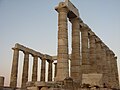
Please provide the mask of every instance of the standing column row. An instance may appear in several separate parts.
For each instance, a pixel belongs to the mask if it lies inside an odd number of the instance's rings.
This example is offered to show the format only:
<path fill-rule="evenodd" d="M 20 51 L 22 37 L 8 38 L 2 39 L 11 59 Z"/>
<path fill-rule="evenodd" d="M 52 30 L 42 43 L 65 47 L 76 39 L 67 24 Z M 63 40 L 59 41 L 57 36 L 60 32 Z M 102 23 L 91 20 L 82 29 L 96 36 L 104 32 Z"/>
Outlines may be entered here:
<path fill-rule="evenodd" d="M 11 48 L 14 50 L 13 59 L 12 67 L 11 71 L 10 86 L 12 88 L 16 88 L 17 86 L 17 82 L 18 68 L 19 54 L 19 49 L 17 48 Z M 29 63 L 29 55 L 30 53 L 26 51 L 23 51 L 24 55 L 23 71 L 22 75 L 22 79 L 21 88 L 24 88 L 22 89 L 26 88 L 26 84 L 28 81 L 28 77 Z M 38 67 L 38 56 L 36 55 L 32 55 L 33 57 L 33 64 L 32 77 L 32 81 L 35 81 L 33 82 L 37 81 L 37 77 Z M 46 63 L 46 58 L 42 58 L 41 69 L 41 81 L 45 81 L 45 73 L 46 67 L 45 69 L 46 66 L 45 61 Z M 54 61 L 50 60 L 47 60 L 49 61 L 48 76 L 48 81 L 52 81 L 52 62 Z"/>

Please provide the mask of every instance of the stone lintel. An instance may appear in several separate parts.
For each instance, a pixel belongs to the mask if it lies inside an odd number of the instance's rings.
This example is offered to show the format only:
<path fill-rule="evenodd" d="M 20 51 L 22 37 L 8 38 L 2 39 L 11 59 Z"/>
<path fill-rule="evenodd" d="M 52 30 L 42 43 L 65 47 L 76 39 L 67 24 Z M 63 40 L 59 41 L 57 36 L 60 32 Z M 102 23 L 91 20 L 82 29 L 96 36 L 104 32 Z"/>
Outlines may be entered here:
<path fill-rule="evenodd" d="M 24 46 L 18 43 L 16 43 L 14 48 L 11 49 L 19 49 L 20 51 L 27 52 L 33 56 L 37 56 L 41 58 L 43 58 L 43 57 L 47 59 L 45 60 L 52 60 L 52 56 L 45 54 L 43 54 L 34 50 Z"/>

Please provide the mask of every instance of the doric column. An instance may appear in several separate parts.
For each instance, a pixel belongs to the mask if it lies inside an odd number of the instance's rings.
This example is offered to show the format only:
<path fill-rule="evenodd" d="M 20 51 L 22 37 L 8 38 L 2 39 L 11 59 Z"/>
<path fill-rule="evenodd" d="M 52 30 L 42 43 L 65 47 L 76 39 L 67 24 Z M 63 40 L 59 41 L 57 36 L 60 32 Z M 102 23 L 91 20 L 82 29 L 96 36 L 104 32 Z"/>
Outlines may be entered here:
<path fill-rule="evenodd" d="M 42 59 L 41 66 L 41 81 L 45 81 L 45 76 L 46 66 L 45 68 L 46 62 L 46 58 L 43 57 Z"/>
<path fill-rule="evenodd" d="M 54 76 L 55 77 L 56 77 L 57 71 L 57 62 L 55 62 L 54 65 L 55 65 Z"/>
<path fill-rule="evenodd" d="M 98 39 L 97 38 L 96 45 L 96 57 L 97 69 L 97 73 L 102 73 L 102 66 L 100 62 L 102 62 L 101 53 L 101 41 Z"/>
<path fill-rule="evenodd" d="M 82 65 L 88 65 L 89 63 L 88 57 L 89 59 L 88 50 L 88 28 L 86 27 L 82 27 L 81 30 L 81 42 L 82 48 L 81 46 L 82 52 Z"/>
<path fill-rule="evenodd" d="M 95 35 L 94 34 L 90 34 L 89 39 L 89 46 L 90 44 L 89 53 L 89 59 L 91 66 L 91 72 L 93 72 L 91 73 L 96 72 L 96 48 L 95 39 Z"/>
<path fill-rule="evenodd" d="M 110 55 L 111 65 L 111 86 L 112 88 L 116 88 L 116 81 L 115 68 L 115 62 L 114 64 L 115 60 L 114 62 L 115 58 L 115 53 L 114 55 L 113 51 L 110 51 Z"/>
<path fill-rule="evenodd" d="M 114 69 L 115 73 L 115 75 L 116 85 L 115 83 L 117 89 L 119 86 L 119 79 L 118 72 L 117 61 L 117 57 L 114 57 L 114 63 L 115 71 Z"/>
<path fill-rule="evenodd" d="M 102 63 L 103 75 L 103 85 L 104 83 L 107 87 L 108 85 L 108 69 L 107 64 L 108 66 L 107 61 L 107 55 L 106 46 L 103 42 L 102 45 L 102 50 L 101 55 L 102 59 Z"/>
<path fill-rule="evenodd" d="M 19 49 L 15 48 L 11 48 L 14 50 L 13 59 L 12 67 L 11 76 L 10 83 L 10 87 L 15 88 L 16 88 L 17 84 L 17 79 L 18 69 L 18 65 L 19 53 Z"/>
<path fill-rule="evenodd" d="M 70 19 L 70 20 L 72 24 L 72 47 L 71 62 L 71 76 L 73 79 L 74 80 L 79 82 L 80 80 L 81 82 L 80 78 L 81 80 L 80 73 L 80 19 L 76 17 L 77 18 L 74 18 Z"/>
<path fill-rule="evenodd" d="M 111 87 L 112 80 L 111 77 L 111 69 L 112 71 L 111 66 L 111 57 L 109 48 L 107 48 L 106 56 L 107 58 L 107 62 L 108 66 L 107 64 L 108 68 L 108 74 L 107 72 L 108 76 L 108 87 Z"/>
<path fill-rule="evenodd" d="M 69 72 L 68 57 L 68 29 L 67 18 L 68 10 L 64 5 L 64 3 L 60 3 L 58 8 L 56 9 L 58 12 L 58 49 L 57 53 L 58 51 L 57 58 L 57 72 L 56 79 L 54 80 L 58 81 L 62 81 L 67 77 L 69 76 Z"/>
<path fill-rule="evenodd" d="M 48 81 L 52 81 L 52 65 L 53 61 L 52 60 L 48 60 L 49 65 L 48 66 Z"/>
<path fill-rule="evenodd" d="M 32 75 L 32 81 L 35 81 L 33 82 L 37 81 L 37 77 L 38 65 L 38 56 L 34 55 L 33 56 L 33 68 L 32 72 L 33 70 Z"/>
<path fill-rule="evenodd" d="M 21 86 L 22 88 L 26 88 L 26 84 L 28 81 L 28 75 L 29 63 L 29 53 L 25 51 L 24 52 L 24 60 L 23 69 L 22 78 L 22 82 Z"/>

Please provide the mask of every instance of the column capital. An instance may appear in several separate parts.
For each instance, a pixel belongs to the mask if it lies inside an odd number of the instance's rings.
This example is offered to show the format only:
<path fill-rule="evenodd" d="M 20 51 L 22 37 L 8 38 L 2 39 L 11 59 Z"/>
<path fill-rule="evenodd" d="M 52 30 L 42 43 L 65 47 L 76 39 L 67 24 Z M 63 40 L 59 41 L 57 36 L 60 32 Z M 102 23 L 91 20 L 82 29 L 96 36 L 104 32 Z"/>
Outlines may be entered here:
<path fill-rule="evenodd" d="M 55 8 L 56 11 L 59 12 L 64 12 L 68 13 L 69 11 L 69 10 L 66 5 L 65 2 L 60 2 L 58 6 L 56 7 Z"/>
<path fill-rule="evenodd" d="M 55 62 L 52 60 L 47 60 L 47 62 L 51 63 Z"/>
<path fill-rule="evenodd" d="M 12 50 L 19 50 L 19 48 L 13 47 Z"/>
<path fill-rule="evenodd" d="M 117 56 L 113 57 L 116 59 L 114 60 L 117 60 Z"/>
<path fill-rule="evenodd" d="M 76 18 L 71 18 L 68 20 L 72 23 L 75 22 L 79 22 L 80 24 L 80 18 L 78 17 L 74 17 Z"/>
<path fill-rule="evenodd" d="M 29 54 L 29 52 L 27 51 L 23 51 L 24 54 Z"/>
<path fill-rule="evenodd" d="M 111 50 L 110 49 L 110 54 L 113 56 L 115 56 L 114 52 Z"/>

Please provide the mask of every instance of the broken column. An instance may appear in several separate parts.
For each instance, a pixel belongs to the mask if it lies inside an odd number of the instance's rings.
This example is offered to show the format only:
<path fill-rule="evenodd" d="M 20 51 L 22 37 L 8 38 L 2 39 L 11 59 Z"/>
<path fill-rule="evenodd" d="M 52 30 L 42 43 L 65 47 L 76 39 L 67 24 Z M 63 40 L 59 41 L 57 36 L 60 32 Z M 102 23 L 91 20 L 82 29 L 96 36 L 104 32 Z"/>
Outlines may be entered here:
<path fill-rule="evenodd" d="M 80 19 L 76 17 L 77 18 L 74 18 L 70 19 L 70 20 L 72 24 L 72 47 L 71 62 L 71 75 L 72 79 L 78 83 L 80 83 L 81 79 L 80 70 L 80 27 L 79 22 L 80 24 Z"/>
<path fill-rule="evenodd" d="M 32 72 L 33 70 L 32 75 L 32 81 L 35 82 L 37 81 L 37 75 L 38 63 L 38 56 L 37 55 L 33 55 L 33 68 Z"/>
<path fill-rule="evenodd" d="M 56 9 L 58 13 L 58 48 L 57 63 L 57 72 L 56 79 L 54 80 L 58 81 L 62 81 L 67 77 L 69 76 L 69 70 L 68 66 L 69 68 L 68 63 L 68 28 L 67 17 L 68 11 L 69 11 L 65 5 L 65 4 L 64 2 L 60 2 L 58 7 L 56 7 Z"/>
<path fill-rule="evenodd" d="M 17 79 L 18 69 L 18 65 L 19 53 L 19 49 L 17 48 L 11 48 L 14 50 L 13 59 L 12 67 L 11 76 L 10 83 L 10 87 L 15 88 L 16 88 L 17 84 Z"/>
<path fill-rule="evenodd" d="M 29 53 L 26 51 L 24 51 L 24 60 L 23 69 L 22 78 L 22 82 L 21 86 L 22 88 L 26 88 L 26 84 L 28 81 L 28 75 L 29 63 Z"/>

